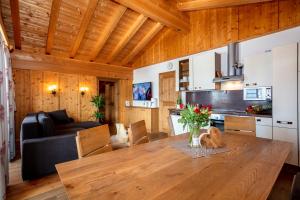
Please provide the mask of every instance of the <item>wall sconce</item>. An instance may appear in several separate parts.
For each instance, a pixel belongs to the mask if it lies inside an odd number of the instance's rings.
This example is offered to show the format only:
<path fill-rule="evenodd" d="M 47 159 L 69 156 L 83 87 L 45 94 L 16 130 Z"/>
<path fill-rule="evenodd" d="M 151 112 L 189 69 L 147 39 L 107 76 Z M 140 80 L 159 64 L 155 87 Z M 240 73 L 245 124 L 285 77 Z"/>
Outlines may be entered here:
<path fill-rule="evenodd" d="M 87 87 L 80 87 L 80 93 L 83 97 L 84 96 L 86 92 L 87 92 L 89 88 Z"/>
<path fill-rule="evenodd" d="M 54 96 L 56 95 L 57 91 L 57 85 L 50 85 L 48 88 L 48 90 L 50 93 L 51 94 Z"/>

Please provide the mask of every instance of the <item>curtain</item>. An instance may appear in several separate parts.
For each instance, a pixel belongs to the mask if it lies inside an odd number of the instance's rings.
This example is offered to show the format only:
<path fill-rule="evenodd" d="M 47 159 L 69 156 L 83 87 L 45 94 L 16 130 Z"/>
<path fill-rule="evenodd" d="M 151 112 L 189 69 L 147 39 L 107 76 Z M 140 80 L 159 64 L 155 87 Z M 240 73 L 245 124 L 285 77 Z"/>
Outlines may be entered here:
<path fill-rule="evenodd" d="M 12 74 L 11 63 L 10 59 L 9 52 L 6 46 L 4 44 L 2 39 L 0 45 L 0 199 L 5 199 L 6 187 L 8 180 L 8 164 L 9 158 L 14 155 L 14 112 L 15 108 L 14 97 L 14 86 L 12 78 Z M 12 149 L 12 152 L 9 152 L 9 149 Z"/>

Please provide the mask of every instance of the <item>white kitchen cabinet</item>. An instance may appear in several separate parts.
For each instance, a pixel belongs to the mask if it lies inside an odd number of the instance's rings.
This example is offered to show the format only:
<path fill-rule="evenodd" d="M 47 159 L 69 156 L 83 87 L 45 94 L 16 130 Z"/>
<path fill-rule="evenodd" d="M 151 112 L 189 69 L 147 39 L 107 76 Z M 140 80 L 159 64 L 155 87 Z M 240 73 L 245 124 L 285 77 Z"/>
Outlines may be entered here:
<path fill-rule="evenodd" d="M 272 53 L 273 52 L 270 51 L 250 56 L 245 58 L 244 61 L 244 86 L 246 87 L 259 86 L 272 86 L 272 80 L 273 82 L 272 75 Z"/>
<path fill-rule="evenodd" d="M 298 144 L 297 129 L 282 128 L 278 127 L 273 127 L 273 139 L 276 140 L 284 141 L 292 143 L 292 148 L 290 153 L 286 161 L 286 163 L 299 166 L 298 165 Z"/>
<path fill-rule="evenodd" d="M 208 52 L 210 53 L 202 53 L 198 55 L 193 56 L 193 60 L 190 69 L 190 81 L 191 89 L 194 90 L 210 90 L 215 89 L 215 82 L 214 84 L 213 80 L 215 77 L 216 70 L 220 70 L 221 64 L 221 55 L 213 52 Z"/>
<path fill-rule="evenodd" d="M 297 44 L 288 45 L 277 47 L 272 50 L 273 58 L 273 126 L 279 127 L 292 128 L 297 129 L 297 75 Z"/>
<path fill-rule="evenodd" d="M 258 117 L 256 117 L 256 137 L 269 139 L 273 139 L 273 131 L 272 122 L 272 118 Z"/>
<path fill-rule="evenodd" d="M 188 127 L 183 128 L 183 124 L 179 123 L 178 120 L 182 117 L 179 115 L 170 115 L 171 117 L 171 119 L 174 131 L 174 134 L 177 135 L 183 134 L 189 132 Z"/>

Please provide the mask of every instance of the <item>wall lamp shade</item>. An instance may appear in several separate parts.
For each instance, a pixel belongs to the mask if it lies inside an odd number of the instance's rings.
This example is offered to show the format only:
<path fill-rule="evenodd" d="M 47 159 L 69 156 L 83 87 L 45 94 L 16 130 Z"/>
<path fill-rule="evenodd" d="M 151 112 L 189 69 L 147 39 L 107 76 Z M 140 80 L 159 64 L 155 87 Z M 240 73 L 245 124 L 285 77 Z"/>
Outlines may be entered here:
<path fill-rule="evenodd" d="M 80 93 L 83 97 L 89 89 L 88 87 L 80 87 Z"/>
<path fill-rule="evenodd" d="M 50 85 L 48 88 L 48 90 L 50 93 L 51 94 L 54 96 L 57 94 L 57 85 Z"/>

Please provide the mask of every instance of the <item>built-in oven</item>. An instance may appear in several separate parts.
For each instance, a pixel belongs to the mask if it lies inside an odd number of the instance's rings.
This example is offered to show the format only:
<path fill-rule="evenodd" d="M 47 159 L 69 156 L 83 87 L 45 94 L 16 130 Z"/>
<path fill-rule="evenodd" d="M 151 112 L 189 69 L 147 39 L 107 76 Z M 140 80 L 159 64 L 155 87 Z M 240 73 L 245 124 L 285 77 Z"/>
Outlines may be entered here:
<path fill-rule="evenodd" d="M 211 126 L 213 126 L 219 129 L 223 132 L 224 130 L 224 115 L 222 114 L 211 114 L 210 120 L 211 124 Z"/>
<path fill-rule="evenodd" d="M 272 88 L 270 87 L 246 87 L 248 88 L 244 88 L 243 93 L 243 99 L 249 101 L 253 100 L 254 101 L 267 101 L 272 100 Z"/>

